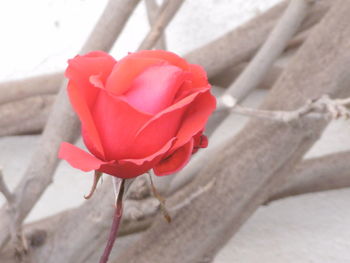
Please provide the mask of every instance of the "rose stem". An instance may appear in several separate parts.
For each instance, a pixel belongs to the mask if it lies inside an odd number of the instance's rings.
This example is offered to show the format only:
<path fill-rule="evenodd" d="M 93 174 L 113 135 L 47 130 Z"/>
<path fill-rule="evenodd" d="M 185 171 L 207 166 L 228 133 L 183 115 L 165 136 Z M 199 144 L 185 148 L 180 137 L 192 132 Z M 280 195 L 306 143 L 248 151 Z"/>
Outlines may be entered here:
<path fill-rule="evenodd" d="M 100 259 L 100 263 L 105 263 L 107 262 L 117 236 L 118 230 L 120 223 L 122 215 L 123 207 L 123 203 L 122 205 L 123 199 L 124 189 L 125 179 L 122 179 L 121 185 L 118 194 L 116 203 L 116 207 L 115 211 L 112 225 L 107 244 L 105 248 L 104 252 Z"/>

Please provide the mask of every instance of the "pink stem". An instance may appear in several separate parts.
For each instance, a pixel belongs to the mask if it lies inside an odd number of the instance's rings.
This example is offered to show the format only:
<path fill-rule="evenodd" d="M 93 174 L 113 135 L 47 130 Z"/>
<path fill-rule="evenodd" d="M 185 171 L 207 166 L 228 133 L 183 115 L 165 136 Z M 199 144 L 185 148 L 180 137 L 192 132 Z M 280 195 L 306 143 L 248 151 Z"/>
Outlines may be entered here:
<path fill-rule="evenodd" d="M 122 216 L 123 208 L 123 203 L 122 205 L 124 190 L 125 179 L 123 179 L 121 183 L 121 185 L 117 198 L 116 207 L 115 211 L 112 225 L 107 244 L 105 248 L 104 252 L 100 259 L 99 263 L 107 263 L 110 254 L 117 236 L 118 231 Z"/>

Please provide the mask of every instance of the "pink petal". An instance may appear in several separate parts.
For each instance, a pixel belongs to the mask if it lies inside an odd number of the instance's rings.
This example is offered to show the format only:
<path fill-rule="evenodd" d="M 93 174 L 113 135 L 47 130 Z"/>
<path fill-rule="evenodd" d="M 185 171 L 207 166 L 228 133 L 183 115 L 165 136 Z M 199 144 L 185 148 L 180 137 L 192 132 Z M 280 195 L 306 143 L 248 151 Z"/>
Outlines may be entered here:
<path fill-rule="evenodd" d="M 124 58 L 117 63 L 114 67 L 110 75 L 107 80 L 106 89 L 111 92 L 115 95 L 121 95 L 127 91 L 130 87 L 134 79 L 145 70 L 149 67 L 155 65 L 163 65 L 167 62 L 157 59 L 147 58 L 135 58 L 134 54 L 130 54 Z"/>
<path fill-rule="evenodd" d="M 152 58 L 164 60 L 171 64 L 180 68 L 187 71 L 189 70 L 189 65 L 186 60 L 171 52 L 163 50 L 143 50 L 133 54 L 135 54 L 138 57 L 148 58 Z"/>
<path fill-rule="evenodd" d="M 158 65 L 156 66 L 151 66 L 138 76 L 132 83 L 131 87 L 125 95 L 127 101 L 133 106 L 139 110 L 151 114 L 155 114 L 159 112 L 172 104 L 176 93 L 183 82 L 191 77 L 190 73 L 185 73 L 184 71 L 177 67 L 169 65 Z"/>

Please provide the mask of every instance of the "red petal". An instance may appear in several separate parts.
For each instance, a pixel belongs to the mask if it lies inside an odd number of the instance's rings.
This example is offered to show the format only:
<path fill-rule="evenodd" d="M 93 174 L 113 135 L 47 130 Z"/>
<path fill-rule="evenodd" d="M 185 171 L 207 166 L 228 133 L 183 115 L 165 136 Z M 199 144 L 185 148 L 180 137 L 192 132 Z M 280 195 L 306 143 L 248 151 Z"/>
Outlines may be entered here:
<path fill-rule="evenodd" d="M 100 158 L 104 158 L 104 153 L 97 129 L 91 115 L 91 108 L 94 104 L 97 96 L 100 90 L 90 83 L 90 78 L 97 75 L 100 81 L 104 83 L 107 77 L 110 73 L 116 61 L 109 54 L 99 51 L 95 51 L 82 56 L 77 56 L 73 59 L 69 60 L 69 65 L 66 71 L 66 77 L 70 79 L 68 86 L 68 93 L 72 105 L 82 123 L 85 142 L 90 151 Z"/>
<path fill-rule="evenodd" d="M 215 109 L 216 105 L 216 101 L 214 96 L 208 90 L 203 93 L 198 94 L 198 95 L 188 109 L 184 117 L 180 128 L 176 136 L 178 140 L 176 142 L 173 147 L 174 150 L 180 147 L 189 141 L 192 137 L 203 129 L 208 119 L 211 114 Z"/>
<path fill-rule="evenodd" d="M 100 158 L 104 158 L 104 152 L 99 134 L 96 126 L 91 114 L 91 110 L 88 106 L 87 102 L 81 94 L 80 89 L 76 88 L 72 83 L 68 83 L 68 92 L 70 99 L 71 103 L 79 118 L 82 124 L 83 136 L 85 144 L 92 153 Z"/>
<path fill-rule="evenodd" d="M 59 150 L 58 157 L 65 160 L 72 166 L 85 172 L 86 172 L 99 169 L 101 165 L 105 163 L 92 155 L 69 143 L 63 142 Z"/>
<path fill-rule="evenodd" d="M 126 102 L 121 99 L 120 97 L 114 96 L 107 91 L 101 90 L 97 99 L 93 112 L 93 118 L 99 133 L 105 154 L 106 160 L 117 160 L 134 157 L 131 149 L 134 145 L 135 136 L 138 131 L 152 116 L 138 111 Z"/>
<path fill-rule="evenodd" d="M 98 75 L 100 80 L 104 83 L 106 82 L 108 76 L 111 72 L 116 62 L 114 58 L 108 54 L 104 52 L 100 51 L 95 51 L 87 54 L 83 56 L 78 55 L 75 58 L 68 61 L 68 67 L 65 73 L 66 77 L 70 80 L 79 91 L 81 96 L 85 98 L 89 107 L 91 107 L 95 100 L 98 91 L 90 82 L 90 76 Z"/>
<path fill-rule="evenodd" d="M 143 126 L 137 133 L 131 152 L 135 155 L 133 158 L 140 158 L 151 154 L 155 152 L 171 139 L 175 137 L 179 129 L 185 113 L 187 109 L 195 99 L 200 93 L 200 92 L 188 96 L 179 102 L 167 108 L 153 117 L 146 123 Z"/>
<path fill-rule="evenodd" d="M 208 139 L 204 134 L 203 136 L 202 131 L 201 131 L 194 136 L 193 135 L 194 145 L 192 154 L 196 153 L 200 148 L 206 148 L 208 145 Z"/>
<path fill-rule="evenodd" d="M 192 139 L 187 143 L 179 148 L 169 156 L 159 162 L 153 169 L 156 175 L 161 176 L 165 175 L 172 174 L 182 169 L 188 162 L 189 161 L 192 154 L 193 145 L 193 141 Z"/>
<path fill-rule="evenodd" d="M 162 157 L 171 147 L 174 142 L 175 138 L 174 138 L 167 143 L 158 151 L 152 155 L 145 158 L 139 159 L 125 159 L 114 162 L 108 164 L 102 165 L 99 171 L 118 177 L 126 179 L 135 177 L 144 173 L 148 171 L 153 168 L 155 164 L 159 162 Z"/>
<path fill-rule="evenodd" d="M 125 95 L 127 101 L 133 106 L 139 110 L 151 114 L 155 114 L 159 112 L 172 104 L 176 93 L 183 82 L 191 77 L 190 73 L 185 73 L 184 71 L 177 67 L 169 65 L 158 65 L 156 66 L 151 66 L 138 76 L 132 83 L 131 87 Z"/>
<path fill-rule="evenodd" d="M 121 60 L 116 64 L 107 80 L 106 89 L 116 95 L 121 95 L 127 91 L 130 87 L 134 79 L 145 70 L 149 67 L 155 65 L 165 64 L 166 62 L 162 60 L 149 58 L 135 58 L 135 54 L 130 54 Z"/>
<path fill-rule="evenodd" d="M 208 85 L 208 81 L 206 71 L 199 65 L 194 64 L 190 64 L 189 67 L 190 67 L 190 71 L 192 74 L 192 84 L 194 88 L 202 87 L 206 87 Z"/>

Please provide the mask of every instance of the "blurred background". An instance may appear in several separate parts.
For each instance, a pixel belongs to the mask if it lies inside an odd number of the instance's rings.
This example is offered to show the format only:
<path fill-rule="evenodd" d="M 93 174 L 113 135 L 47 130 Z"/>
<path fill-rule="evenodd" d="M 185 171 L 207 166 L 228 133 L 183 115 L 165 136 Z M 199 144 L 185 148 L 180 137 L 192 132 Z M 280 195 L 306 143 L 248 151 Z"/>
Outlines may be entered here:
<path fill-rule="evenodd" d="M 215 263 L 239 262 L 244 263 L 273 262 L 332 262 L 341 263 L 350 262 L 350 212 L 349 208 L 350 198 L 350 190 L 345 189 L 299 196 L 278 201 L 260 208 L 249 220 L 234 238 L 216 256 Z M 62 70 L 66 67 L 66 60 L 76 55 L 105 7 L 107 0 L 39 0 L 33 1 L 14 0 L 0 2 L 0 30 L 1 34 L 0 55 L 0 81 L 14 79 Z M 178 13 L 166 30 L 166 41 L 168 50 L 182 55 L 214 39 L 277 3 L 280 0 L 204 0 L 200 1 L 188 0 L 183 5 Z M 48 188 L 43 197 L 30 214 L 26 221 L 34 220 L 80 204 L 90 187 L 92 176 L 79 171 L 62 162 L 56 172 L 54 183 Z M 38 135 L 25 135 L 21 136 L 9 136 L 0 138 L 0 165 L 3 169 L 6 180 L 11 188 L 16 185 L 30 160 L 31 153 L 38 141 Z M 141 2 L 126 26 L 111 52 L 117 59 L 136 49 L 149 29 L 145 5 Z M 350 149 L 349 122 L 335 121 L 327 129 L 323 137 L 306 156 L 313 157 L 337 151 Z M 258 105 L 266 91 L 257 90 L 245 100 L 246 105 Z M 247 118 L 235 116 L 237 125 L 231 129 L 236 133 L 244 124 Z M 4 198 L 0 195 L 0 204 Z"/>

